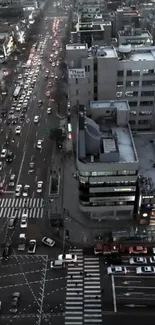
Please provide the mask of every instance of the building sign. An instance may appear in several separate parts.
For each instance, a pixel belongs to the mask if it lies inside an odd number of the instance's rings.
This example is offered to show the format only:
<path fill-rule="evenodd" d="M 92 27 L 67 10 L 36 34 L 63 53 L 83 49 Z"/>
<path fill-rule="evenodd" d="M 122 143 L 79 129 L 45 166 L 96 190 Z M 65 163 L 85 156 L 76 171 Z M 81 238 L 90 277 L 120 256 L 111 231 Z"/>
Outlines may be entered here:
<path fill-rule="evenodd" d="M 85 78 L 85 70 L 83 69 L 69 69 L 69 78 L 80 79 L 81 78 Z"/>

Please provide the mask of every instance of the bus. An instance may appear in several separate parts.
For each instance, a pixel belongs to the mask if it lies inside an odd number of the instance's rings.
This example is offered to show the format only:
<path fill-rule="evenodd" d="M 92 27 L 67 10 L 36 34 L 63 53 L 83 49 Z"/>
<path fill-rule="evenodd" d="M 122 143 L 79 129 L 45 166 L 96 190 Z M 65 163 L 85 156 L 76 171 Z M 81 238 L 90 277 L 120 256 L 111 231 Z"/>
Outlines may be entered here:
<path fill-rule="evenodd" d="M 13 96 L 15 99 L 18 98 L 19 95 L 21 91 L 21 87 L 19 86 L 17 86 L 14 91 Z"/>

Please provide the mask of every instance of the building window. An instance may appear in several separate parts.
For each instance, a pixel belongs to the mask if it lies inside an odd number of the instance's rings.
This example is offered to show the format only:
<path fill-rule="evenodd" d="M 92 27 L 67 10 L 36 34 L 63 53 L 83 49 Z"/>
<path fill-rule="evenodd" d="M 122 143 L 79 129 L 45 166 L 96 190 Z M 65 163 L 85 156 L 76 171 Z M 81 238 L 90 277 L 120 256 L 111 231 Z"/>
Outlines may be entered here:
<path fill-rule="evenodd" d="M 150 123 L 150 121 L 148 120 L 139 120 L 138 123 L 140 125 L 144 125 L 145 123 L 145 125 Z"/>
<path fill-rule="evenodd" d="M 117 87 L 123 87 L 123 82 L 117 82 Z"/>
<path fill-rule="evenodd" d="M 151 75 L 155 73 L 155 70 L 153 69 L 144 69 L 143 71 L 143 75 Z"/>
<path fill-rule="evenodd" d="M 125 93 L 125 97 L 131 97 L 136 96 L 137 97 L 138 96 L 138 92 L 134 91 L 126 91 Z"/>
<path fill-rule="evenodd" d="M 85 66 L 85 72 L 87 72 L 87 66 Z"/>
<path fill-rule="evenodd" d="M 134 115 L 134 116 L 138 113 L 135 111 L 130 111 L 129 113 L 130 115 Z"/>
<path fill-rule="evenodd" d="M 151 115 L 152 115 L 152 111 L 148 111 L 147 110 L 143 111 L 140 111 L 139 114 L 140 116 Z"/>
<path fill-rule="evenodd" d="M 127 76 L 132 76 L 132 70 L 127 70 Z"/>
<path fill-rule="evenodd" d="M 155 80 L 144 80 L 146 81 L 142 81 L 142 86 L 155 86 Z"/>
<path fill-rule="evenodd" d="M 127 81 L 126 83 L 126 87 L 139 87 L 139 81 Z"/>
<path fill-rule="evenodd" d="M 141 94 L 141 96 L 145 96 L 149 97 L 150 96 L 154 96 L 154 91 L 142 91 Z"/>
<path fill-rule="evenodd" d="M 94 75 L 94 83 L 97 83 L 97 75 Z"/>
<path fill-rule="evenodd" d="M 76 89 L 76 95 L 79 95 L 79 91 L 80 90 Z"/>
<path fill-rule="evenodd" d="M 132 101 L 134 102 L 129 102 L 129 106 L 132 107 L 136 107 L 137 105 L 137 101 Z"/>
<path fill-rule="evenodd" d="M 116 96 L 117 98 L 121 98 L 123 96 L 123 92 L 116 92 Z"/>
<path fill-rule="evenodd" d="M 88 72 L 90 72 L 90 66 L 88 66 Z"/>
<path fill-rule="evenodd" d="M 140 104 L 140 106 L 152 106 L 153 105 L 153 101 L 141 101 Z"/>
<path fill-rule="evenodd" d="M 134 120 L 130 120 L 130 124 L 133 125 L 137 124 L 136 123 L 136 121 Z"/>
<path fill-rule="evenodd" d="M 130 171 L 132 170 L 129 171 L 125 170 L 123 171 L 118 171 L 118 175 L 135 175 L 138 173 L 135 171 Z"/>
<path fill-rule="evenodd" d="M 132 76 L 136 75 L 137 76 L 141 75 L 140 74 L 140 70 L 132 70 Z"/>
<path fill-rule="evenodd" d="M 124 73 L 124 71 L 123 70 L 119 70 L 117 73 L 117 76 L 122 77 L 123 77 Z"/>
<path fill-rule="evenodd" d="M 78 79 L 76 77 L 75 81 L 76 79 L 76 84 L 78 84 Z"/>

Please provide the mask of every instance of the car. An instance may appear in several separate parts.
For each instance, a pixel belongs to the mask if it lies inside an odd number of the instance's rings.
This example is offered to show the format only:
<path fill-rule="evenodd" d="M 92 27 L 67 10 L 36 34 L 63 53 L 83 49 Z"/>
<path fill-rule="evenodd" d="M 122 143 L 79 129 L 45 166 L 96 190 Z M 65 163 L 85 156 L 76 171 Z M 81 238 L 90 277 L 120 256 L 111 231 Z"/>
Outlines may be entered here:
<path fill-rule="evenodd" d="M 0 160 L 0 172 L 3 168 L 3 164 Z"/>
<path fill-rule="evenodd" d="M 147 247 L 139 245 L 140 246 L 133 246 L 129 247 L 129 254 L 147 254 L 148 250 L 147 251 Z"/>
<path fill-rule="evenodd" d="M 0 178 L 0 193 L 1 195 L 4 191 L 4 183 L 5 183 L 4 179 Z"/>
<path fill-rule="evenodd" d="M 38 140 L 37 143 L 37 149 L 42 149 L 42 140 Z"/>
<path fill-rule="evenodd" d="M 39 121 L 39 116 L 34 116 L 34 123 L 38 123 Z"/>
<path fill-rule="evenodd" d="M 52 66 L 53 67 L 55 67 L 55 63 L 53 61 Z"/>
<path fill-rule="evenodd" d="M 38 100 L 38 105 L 41 106 L 42 106 L 43 102 L 42 100 Z"/>
<path fill-rule="evenodd" d="M 73 263 L 77 262 L 77 255 L 73 254 L 62 254 L 58 255 L 58 260 L 64 261 L 62 262 L 64 263 Z"/>
<path fill-rule="evenodd" d="M 19 103 L 16 107 L 16 111 L 19 112 L 21 109 L 22 105 L 20 104 Z"/>
<path fill-rule="evenodd" d="M 17 220 L 16 216 L 11 216 L 8 221 L 8 228 L 9 230 L 13 230 L 15 228 Z"/>
<path fill-rule="evenodd" d="M 32 160 L 29 164 L 29 173 L 33 173 L 35 169 L 35 162 L 33 161 Z"/>
<path fill-rule="evenodd" d="M 121 256 L 120 256 L 116 254 L 110 254 L 106 256 L 104 261 L 105 263 L 106 264 L 110 266 L 113 265 L 120 265 L 122 264 L 122 260 Z"/>
<path fill-rule="evenodd" d="M 43 181 L 38 181 L 37 184 L 37 193 L 42 193 L 43 187 Z"/>
<path fill-rule="evenodd" d="M 29 241 L 28 252 L 30 254 L 34 254 L 36 251 L 36 241 L 37 240 L 33 239 Z"/>
<path fill-rule="evenodd" d="M 11 242 L 9 242 L 5 244 L 2 255 L 2 259 L 4 260 L 8 260 L 11 254 L 12 249 L 12 245 Z"/>
<path fill-rule="evenodd" d="M 27 228 L 27 223 L 28 215 L 27 214 L 23 214 L 21 218 L 20 227 L 21 228 Z"/>
<path fill-rule="evenodd" d="M 8 186 L 10 187 L 14 187 L 15 185 L 16 175 L 14 174 L 13 173 L 10 177 Z"/>
<path fill-rule="evenodd" d="M 52 247 L 55 245 L 55 241 L 52 239 L 47 237 L 43 237 L 42 239 L 42 243 L 47 246 Z"/>
<path fill-rule="evenodd" d="M 26 234 L 25 233 L 21 233 L 19 236 L 18 251 L 25 251 L 26 245 Z"/>
<path fill-rule="evenodd" d="M 52 110 L 52 108 L 51 107 L 47 108 L 47 112 L 46 110 L 47 114 L 51 114 Z"/>
<path fill-rule="evenodd" d="M 14 292 L 12 295 L 12 301 L 10 311 L 10 313 L 15 314 L 17 313 L 19 308 L 20 302 L 20 293 L 18 292 Z"/>
<path fill-rule="evenodd" d="M 6 158 L 7 163 L 9 163 L 13 162 L 14 158 L 14 156 L 13 152 L 9 151 L 8 152 Z"/>
<path fill-rule="evenodd" d="M 127 268 L 124 266 L 111 266 L 107 268 L 107 274 L 110 275 L 125 274 L 127 273 Z"/>
<path fill-rule="evenodd" d="M 15 192 L 15 196 L 18 197 L 21 195 L 22 187 L 21 183 L 20 185 L 19 183 L 16 187 Z"/>
<path fill-rule="evenodd" d="M 134 257 L 129 259 L 129 264 L 147 264 L 147 259 L 144 257 Z"/>
<path fill-rule="evenodd" d="M 150 257 L 150 262 L 151 264 L 155 264 L 155 256 L 151 256 L 153 257 Z"/>
<path fill-rule="evenodd" d="M 15 129 L 15 134 L 20 135 L 21 133 L 22 127 L 21 126 L 17 126 Z"/>
<path fill-rule="evenodd" d="M 49 97 L 50 97 L 50 91 L 46 91 L 46 96 Z"/>
<path fill-rule="evenodd" d="M 24 187 L 23 192 L 23 196 L 26 197 L 28 196 L 29 192 L 30 185 L 27 185 L 27 183 Z"/>
<path fill-rule="evenodd" d="M 149 274 L 155 275 L 155 267 L 151 266 L 139 266 L 141 267 L 137 267 L 136 270 L 136 274 L 139 275 L 143 274 L 146 275 L 151 275 Z"/>
<path fill-rule="evenodd" d="M 6 158 L 7 153 L 7 149 L 2 149 L 0 157 L 2 158 Z"/>

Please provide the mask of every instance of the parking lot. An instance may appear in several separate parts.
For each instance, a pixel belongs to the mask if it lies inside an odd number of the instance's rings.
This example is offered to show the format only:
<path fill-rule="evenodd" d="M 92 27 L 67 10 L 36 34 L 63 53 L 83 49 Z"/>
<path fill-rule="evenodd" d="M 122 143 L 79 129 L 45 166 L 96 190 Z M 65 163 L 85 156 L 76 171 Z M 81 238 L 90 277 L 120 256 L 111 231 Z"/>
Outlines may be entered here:
<path fill-rule="evenodd" d="M 63 317 L 65 296 L 66 276 L 65 270 L 61 271 L 51 271 L 50 267 L 50 262 L 47 255 L 37 255 L 33 256 L 27 255 L 12 255 L 8 261 L 0 261 L 0 284 L 2 307 L 0 318 L 0 324 L 3 325 L 11 324 L 16 325 L 23 323 L 23 325 L 29 323 L 30 324 L 34 324 L 39 321 L 41 316 L 42 324 L 47 324 L 47 321 L 53 318 L 60 321 L 61 317 Z M 13 316 L 10 312 L 12 298 L 12 294 L 15 292 L 19 292 L 21 296 L 18 313 Z"/>

